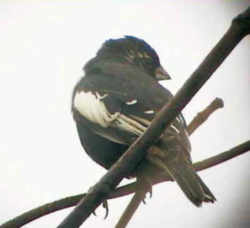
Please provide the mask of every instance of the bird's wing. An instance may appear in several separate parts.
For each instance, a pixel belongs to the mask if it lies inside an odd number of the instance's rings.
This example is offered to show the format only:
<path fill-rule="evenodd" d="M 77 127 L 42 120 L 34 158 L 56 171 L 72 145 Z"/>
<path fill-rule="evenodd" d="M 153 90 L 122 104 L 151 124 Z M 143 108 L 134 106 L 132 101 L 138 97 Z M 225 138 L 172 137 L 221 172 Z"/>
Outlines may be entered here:
<path fill-rule="evenodd" d="M 118 145 L 125 146 L 118 151 L 125 151 L 126 146 L 130 145 L 137 137 L 144 133 L 157 112 L 162 108 L 165 103 L 169 102 L 172 97 L 169 91 L 164 88 L 157 82 L 141 71 L 130 66 L 111 66 L 106 69 L 87 73 L 86 77 L 81 80 L 76 87 L 73 96 L 72 108 L 76 122 L 84 128 L 89 129 L 92 134 L 99 136 L 96 140 L 101 139 L 101 145 L 111 146 Z M 148 153 L 147 158 L 148 164 L 140 172 L 140 167 L 136 172 L 136 176 L 142 179 L 152 176 L 159 175 L 159 169 L 171 176 L 179 185 L 188 198 L 196 205 L 200 206 L 203 201 L 208 202 L 214 202 L 215 199 L 212 193 L 195 172 L 192 166 L 190 158 L 190 144 L 187 136 L 186 127 L 182 117 L 178 116 L 164 132 L 159 141 L 150 149 L 155 149 L 154 153 Z M 85 147 L 90 146 L 87 144 L 90 137 L 83 139 Z M 91 147 L 95 145 L 91 142 Z M 151 169 L 152 168 L 157 168 L 157 170 Z M 113 156 L 113 152 L 109 156 Z M 99 157 L 97 159 L 104 159 Z M 100 163 L 104 162 L 99 160 Z M 98 150 L 98 153 L 102 151 Z"/>
<path fill-rule="evenodd" d="M 163 105 L 169 101 L 172 97 L 171 93 L 163 87 L 156 81 L 141 71 L 136 68 L 117 65 L 113 65 L 108 67 L 107 71 L 92 73 L 84 77 L 77 85 L 73 95 L 73 105 L 72 107 L 78 117 L 79 121 L 83 122 L 89 126 L 95 133 L 100 135 L 105 138 L 117 143 L 126 144 L 130 145 L 137 137 L 144 133 L 144 132 L 157 112 L 161 109 Z M 185 130 L 185 124 L 182 117 L 178 117 L 171 125 L 169 129 L 169 134 L 177 134 Z"/>

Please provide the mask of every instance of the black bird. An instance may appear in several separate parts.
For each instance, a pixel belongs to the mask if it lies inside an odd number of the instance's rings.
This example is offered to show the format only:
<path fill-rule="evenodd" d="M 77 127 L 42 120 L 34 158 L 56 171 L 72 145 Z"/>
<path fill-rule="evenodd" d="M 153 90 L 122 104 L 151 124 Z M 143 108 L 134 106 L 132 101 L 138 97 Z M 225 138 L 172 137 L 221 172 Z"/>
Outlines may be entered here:
<path fill-rule="evenodd" d="M 158 56 L 154 49 L 144 41 L 135 37 L 129 36 L 118 39 L 111 39 L 105 42 L 97 53 L 95 57 L 88 62 L 84 67 L 85 75 L 76 85 L 73 93 L 72 104 L 72 110 L 81 143 L 85 150 L 91 158 L 106 169 L 110 168 L 134 141 L 139 136 L 144 133 L 151 121 L 160 109 L 172 98 L 172 94 L 165 88 L 159 84 L 158 80 L 170 79 L 169 75 L 162 67 Z M 191 148 L 187 133 L 185 121 L 181 113 L 168 128 L 164 132 L 156 144 L 151 147 L 146 158 L 131 175 L 150 181 L 155 176 L 164 175 L 165 172 L 172 177 L 177 183 L 185 194 L 196 206 L 200 206 L 204 202 L 214 202 L 215 198 L 211 192 L 198 175 L 192 166 L 190 154 Z M 154 154 L 149 152 L 154 150 Z"/>

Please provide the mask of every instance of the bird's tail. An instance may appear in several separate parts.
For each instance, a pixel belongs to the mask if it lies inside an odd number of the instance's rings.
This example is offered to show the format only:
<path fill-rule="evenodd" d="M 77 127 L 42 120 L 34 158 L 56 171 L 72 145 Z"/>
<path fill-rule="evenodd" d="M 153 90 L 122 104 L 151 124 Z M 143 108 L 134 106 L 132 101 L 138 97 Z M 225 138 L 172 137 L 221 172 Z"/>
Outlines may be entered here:
<path fill-rule="evenodd" d="M 157 147 L 153 146 L 149 152 L 147 156 L 147 160 L 156 167 L 160 168 L 164 172 L 160 174 L 169 176 L 175 181 L 176 181 L 179 186 L 189 200 L 197 206 L 201 206 L 202 202 L 214 202 L 216 199 L 212 193 L 196 172 L 193 167 L 191 162 L 181 149 L 177 148 L 173 148 L 171 149 L 163 147 L 167 144 L 162 143 L 161 147 Z M 153 173 L 159 176 L 159 171 L 155 172 L 151 170 L 149 173 Z M 146 167 L 153 167 L 152 165 Z M 150 170 L 148 168 L 144 170 Z"/>
<path fill-rule="evenodd" d="M 197 206 L 201 206 L 202 202 L 214 202 L 216 199 L 212 193 L 193 168 L 191 163 L 189 163 L 186 161 L 179 162 L 177 161 L 170 161 L 172 162 L 167 162 L 166 161 L 165 166 L 168 172 L 171 176 L 177 183 L 180 187 L 189 200 Z"/>

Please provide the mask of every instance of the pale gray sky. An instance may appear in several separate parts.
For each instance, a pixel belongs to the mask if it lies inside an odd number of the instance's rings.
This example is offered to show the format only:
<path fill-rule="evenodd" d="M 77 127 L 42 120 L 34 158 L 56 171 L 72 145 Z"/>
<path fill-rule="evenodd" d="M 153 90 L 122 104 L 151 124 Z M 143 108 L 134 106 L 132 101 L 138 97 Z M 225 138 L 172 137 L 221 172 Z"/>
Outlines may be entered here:
<path fill-rule="evenodd" d="M 99 1 L 95 0 L 75 1 L 58 0 L 28 1 L 0 0 L 0 102 L 1 106 L 0 131 L 0 168 L 1 190 L 0 201 L 1 205 L 0 218 L 1 223 L 37 206 L 70 195 L 86 192 L 106 171 L 89 159 L 81 147 L 70 112 L 70 102 L 73 86 L 82 75 L 82 68 L 85 62 L 94 55 L 102 43 L 109 38 L 116 38 L 126 35 L 133 35 L 144 39 L 156 49 L 160 56 L 162 64 L 172 76 L 173 80 L 162 84 L 175 92 L 195 69 L 228 28 L 233 17 L 240 13 L 249 5 L 249 1 L 227 0 L 198 1 L 192 0 L 159 0 Z M 154 187 L 153 199 L 148 199 L 146 207 L 143 204 L 128 227 L 168 227 L 241 228 L 250 227 L 249 170 L 249 154 L 245 154 L 214 168 L 201 172 L 200 175 L 219 200 L 214 204 L 209 204 L 197 209 L 189 202 L 174 183 L 165 183 Z M 193 161 L 197 161 L 226 150 L 249 139 L 250 135 L 250 99 L 249 95 L 250 85 L 250 42 L 249 37 L 241 42 L 205 86 L 185 109 L 184 114 L 188 122 L 217 96 L 225 100 L 225 108 L 215 114 L 191 137 Z M 109 201 L 110 211 L 109 219 L 103 220 L 104 209 L 97 209 L 98 217 L 91 216 L 84 227 L 113 227 L 128 202 L 129 197 Z M 27 228 L 54 227 L 72 210 L 68 209 L 42 218 L 26 226 Z"/>

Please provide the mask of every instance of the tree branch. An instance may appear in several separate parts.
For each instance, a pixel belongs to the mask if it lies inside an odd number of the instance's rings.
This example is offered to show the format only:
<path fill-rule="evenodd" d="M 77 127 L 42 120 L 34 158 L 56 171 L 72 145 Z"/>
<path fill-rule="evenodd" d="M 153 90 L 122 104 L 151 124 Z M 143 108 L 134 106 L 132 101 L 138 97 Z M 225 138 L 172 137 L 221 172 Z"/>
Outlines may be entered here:
<path fill-rule="evenodd" d="M 17 228 L 22 226 L 32 221 L 41 217 L 57 211 L 71 207 L 76 205 L 86 194 L 81 194 L 72 196 L 61 199 L 41 206 L 24 213 L 21 215 L 1 225 L 0 228 Z M 228 160 L 250 151 L 250 140 L 249 140 L 229 150 L 224 152 L 217 155 L 196 163 L 194 165 L 196 171 L 200 171 L 220 164 Z M 136 182 L 120 187 L 109 194 L 108 199 L 112 199 L 128 195 L 134 193 L 136 189 Z M 154 180 L 154 185 L 162 182 L 171 180 L 170 176 L 163 179 Z"/>
<path fill-rule="evenodd" d="M 141 202 L 145 197 L 147 193 L 147 188 L 143 190 L 135 191 L 135 193 L 133 197 L 129 203 L 126 208 L 115 227 L 118 228 L 125 228 L 129 222 L 132 218 L 136 211 L 139 207 Z M 218 109 L 223 107 L 224 105 L 223 100 L 219 98 L 217 98 L 213 100 L 213 101 L 210 105 L 206 107 L 203 111 L 198 113 L 195 118 L 191 121 L 187 128 L 189 135 L 190 135 L 207 120 L 210 115 Z"/>
<path fill-rule="evenodd" d="M 115 227 L 116 228 L 125 228 L 131 219 L 135 212 L 138 208 L 141 203 L 144 199 L 146 195 L 147 191 L 147 189 L 142 189 L 138 191 L 138 189 L 136 189 L 136 191 L 133 197 L 126 208 Z"/>
<path fill-rule="evenodd" d="M 201 171 L 205 169 L 213 167 L 238 156 L 250 151 L 250 140 L 249 140 L 227 151 L 223 152 L 219 154 L 195 163 L 193 165 L 196 171 Z M 134 193 L 136 190 L 136 182 L 120 187 L 116 189 L 117 190 L 113 192 L 109 195 L 109 199 L 117 198 L 120 197 L 128 195 Z M 153 180 L 153 184 L 157 184 L 163 182 L 172 180 L 170 176 L 164 176 L 166 177 L 162 178 L 155 179 Z"/>
<path fill-rule="evenodd" d="M 201 112 L 198 113 L 194 119 L 193 117 L 193 119 L 188 126 L 187 130 L 188 130 L 189 135 L 190 135 L 201 125 L 205 122 L 212 113 L 218 109 L 223 107 L 224 105 L 223 100 L 219 98 L 215 98 L 214 101 Z"/>

